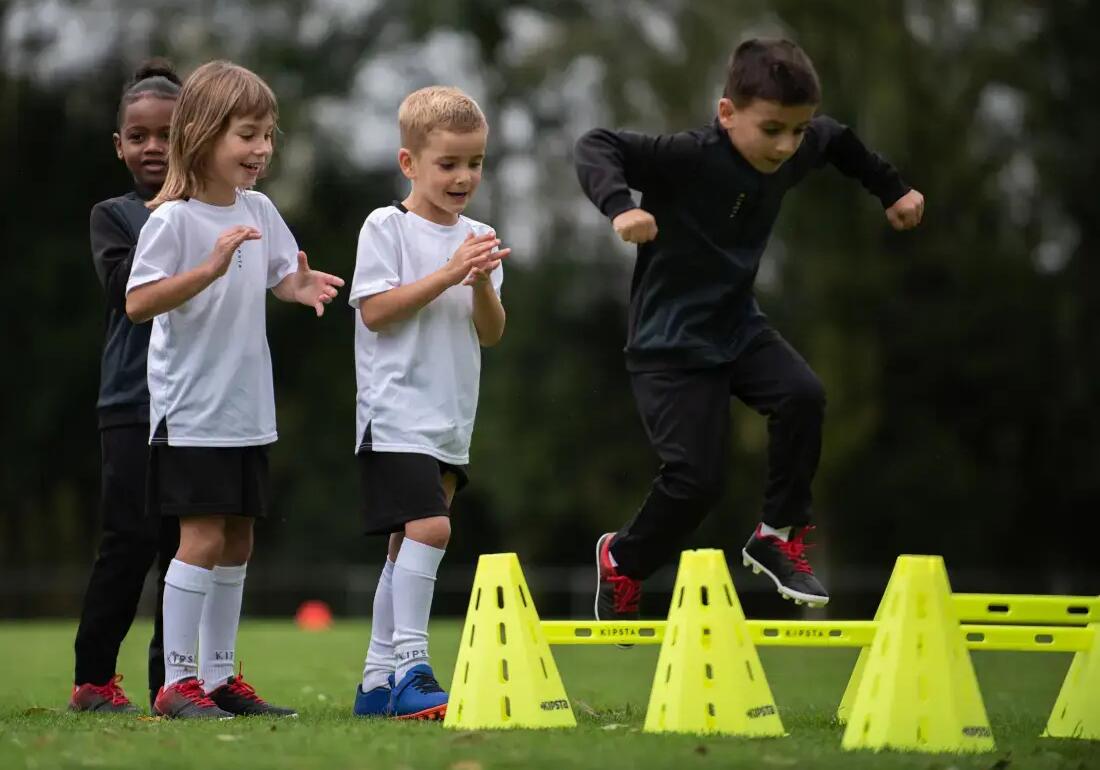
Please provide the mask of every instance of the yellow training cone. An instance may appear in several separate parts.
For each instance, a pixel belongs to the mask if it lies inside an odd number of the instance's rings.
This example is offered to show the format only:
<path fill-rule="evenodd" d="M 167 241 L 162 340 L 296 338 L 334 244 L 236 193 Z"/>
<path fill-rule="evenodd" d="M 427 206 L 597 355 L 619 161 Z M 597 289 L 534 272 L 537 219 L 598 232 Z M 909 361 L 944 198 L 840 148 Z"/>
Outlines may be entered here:
<path fill-rule="evenodd" d="M 943 560 L 934 556 L 900 556 L 879 609 L 875 637 L 865 657 L 855 689 L 842 742 L 843 749 L 893 749 L 927 752 L 991 752 L 995 745 L 970 658 L 962 639 Z"/>
<path fill-rule="evenodd" d="M 781 736 L 785 735 L 768 683 L 746 626 L 743 612 L 735 592 L 723 552 L 715 549 L 683 551 L 644 726 L 645 732 L 713 733 L 758 737 Z"/>
<path fill-rule="evenodd" d="M 869 646 L 860 649 L 855 667 L 844 692 L 837 711 L 837 721 L 843 724 L 848 722 L 854 700 L 865 669 L 870 650 Z M 886 598 L 896 592 L 895 582 L 900 580 L 900 571 L 895 567 L 890 576 L 883 598 L 878 607 L 874 619 L 877 628 L 885 615 Z"/>
<path fill-rule="evenodd" d="M 516 555 L 515 553 L 482 555 L 479 559 L 454 674 L 444 726 L 457 729 L 574 727 L 576 722 Z"/>
<path fill-rule="evenodd" d="M 1044 736 L 1049 737 L 1100 740 L 1100 623 L 1093 623 L 1088 626 L 1093 634 L 1091 645 L 1088 650 L 1076 652 L 1047 724 Z"/>

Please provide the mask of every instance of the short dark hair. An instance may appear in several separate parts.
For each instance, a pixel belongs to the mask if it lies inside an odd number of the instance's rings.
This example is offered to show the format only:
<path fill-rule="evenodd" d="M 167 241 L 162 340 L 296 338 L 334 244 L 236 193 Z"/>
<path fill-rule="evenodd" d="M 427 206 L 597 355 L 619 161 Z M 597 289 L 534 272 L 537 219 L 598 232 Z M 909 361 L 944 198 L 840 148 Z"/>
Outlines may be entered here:
<path fill-rule="evenodd" d="M 147 95 L 169 99 L 177 99 L 181 89 L 181 81 L 171 62 L 163 58 L 155 57 L 144 62 L 137 68 L 129 82 L 124 86 L 120 101 L 117 119 L 120 130 L 124 121 L 126 108 L 135 101 Z"/>
<path fill-rule="evenodd" d="M 745 107 L 755 99 L 777 102 L 786 106 L 819 104 L 821 99 L 820 83 L 812 62 L 805 52 L 795 43 L 786 39 L 764 39 L 754 38 L 742 42 L 730 57 L 724 93 L 738 107 Z"/>

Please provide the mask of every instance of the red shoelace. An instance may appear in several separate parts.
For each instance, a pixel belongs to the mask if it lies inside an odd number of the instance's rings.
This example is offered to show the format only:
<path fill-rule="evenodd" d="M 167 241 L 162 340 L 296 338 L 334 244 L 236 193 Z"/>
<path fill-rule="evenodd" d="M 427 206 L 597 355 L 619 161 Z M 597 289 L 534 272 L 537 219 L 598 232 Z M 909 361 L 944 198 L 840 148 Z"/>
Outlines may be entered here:
<path fill-rule="evenodd" d="M 200 707 L 205 708 L 212 708 L 217 705 L 208 697 L 203 688 L 203 684 L 202 680 L 192 678 L 175 683 L 173 686 L 180 695 Z"/>
<path fill-rule="evenodd" d="M 815 527 L 807 526 L 797 529 L 797 533 L 792 535 L 788 541 L 773 537 L 777 546 L 793 564 L 795 570 L 804 573 L 813 574 L 813 570 L 804 555 L 807 548 L 812 547 L 804 542 L 805 533 Z"/>
<path fill-rule="evenodd" d="M 638 606 L 640 594 L 640 582 L 623 575 L 608 576 L 608 580 L 613 586 L 613 596 L 614 612 L 619 613 L 630 613 L 638 611 Z"/>
<path fill-rule="evenodd" d="M 91 684 L 84 685 L 102 697 L 110 701 L 111 705 L 120 706 L 130 704 L 130 701 L 119 684 L 123 679 L 123 675 L 119 674 L 115 674 L 108 682 L 103 685 L 99 686 Z"/>
<path fill-rule="evenodd" d="M 258 703 L 266 705 L 266 701 L 258 695 L 253 687 L 243 680 L 243 663 L 239 663 L 237 676 L 231 678 L 227 683 L 228 688 L 230 692 Z"/>

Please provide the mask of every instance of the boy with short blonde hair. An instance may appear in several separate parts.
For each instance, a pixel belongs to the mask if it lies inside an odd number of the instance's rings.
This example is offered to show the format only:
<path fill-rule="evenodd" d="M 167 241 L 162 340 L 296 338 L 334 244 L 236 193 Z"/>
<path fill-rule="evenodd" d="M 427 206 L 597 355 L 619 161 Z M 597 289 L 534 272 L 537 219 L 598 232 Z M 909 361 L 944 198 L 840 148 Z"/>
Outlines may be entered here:
<path fill-rule="evenodd" d="M 371 639 L 353 710 L 359 716 L 390 716 L 403 719 L 443 719 L 448 699 L 429 666 L 427 629 L 436 573 L 450 535 L 449 507 L 455 493 L 467 484 L 470 443 L 478 396 L 481 347 L 495 345 L 504 333 L 505 313 L 500 301 L 501 262 L 508 254 L 490 227 L 462 215 L 481 179 L 488 127 L 478 104 L 456 88 L 429 87 L 407 96 L 399 110 L 402 145 L 397 158 L 402 172 L 413 184 L 406 199 L 372 211 L 362 228 L 349 302 L 356 310 L 357 431 L 355 449 L 359 461 L 366 533 L 389 536 L 388 556 L 375 593 Z"/>
<path fill-rule="evenodd" d="M 432 131 L 445 130 L 458 134 L 487 130 L 487 122 L 480 108 L 474 100 L 456 87 L 430 86 L 414 92 L 404 99 L 399 108 L 398 117 L 402 147 L 416 153 L 425 146 Z"/>

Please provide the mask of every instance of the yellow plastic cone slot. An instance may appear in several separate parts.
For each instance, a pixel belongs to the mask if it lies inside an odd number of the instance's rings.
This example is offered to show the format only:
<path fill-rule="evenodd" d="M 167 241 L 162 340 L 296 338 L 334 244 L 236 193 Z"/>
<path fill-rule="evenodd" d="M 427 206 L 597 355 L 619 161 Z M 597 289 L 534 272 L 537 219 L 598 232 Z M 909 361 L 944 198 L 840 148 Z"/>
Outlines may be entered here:
<path fill-rule="evenodd" d="M 444 727 L 457 729 L 575 727 L 576 721 L 515 553 L 482 555 L 479 559 L 454 674 Z"/>
<path fill-rule="evenodd" d="M 1100 740 L 1100 623 L 1091 623 L 1088 627 L 1093 633 L 1090 649 L 1075 653 L 1044 732 L 1045 737 Z"/>
<path fill-rule="evenodd" d="M 660 651 L 644 727 L 645 732 L 658 733 L 664 732 L 737 735 L 751 737 L 773 737 L 786 735 L 752 640 L 722 551 L 713 549 L 682 552 L 664 639 Z"/>
<path fill-rule="evenodd" d="M 878 630 L 849 687 L 855 687 L 842 744 L 843 749 L 892 749 L 923 752 L 981 752 L 994 750 L 995 744 L 969 655 L 961 635 L 942 558 L 926 556 L 899 556 L 877 615 Z"/>

